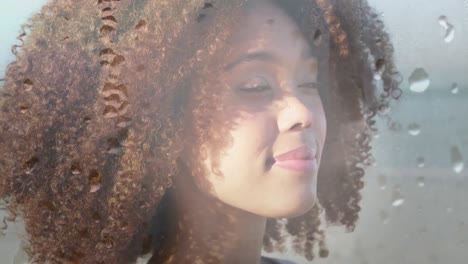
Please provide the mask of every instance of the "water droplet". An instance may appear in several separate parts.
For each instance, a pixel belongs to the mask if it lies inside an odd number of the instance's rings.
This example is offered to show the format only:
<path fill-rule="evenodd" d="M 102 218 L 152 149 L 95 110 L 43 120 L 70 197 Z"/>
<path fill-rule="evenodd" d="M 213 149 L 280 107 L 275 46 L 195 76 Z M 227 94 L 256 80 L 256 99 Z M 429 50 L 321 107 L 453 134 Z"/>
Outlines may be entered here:
<path fill-rule="evenodd" d="M 114 107 L 109 105 L 105 107 L 103 114 L 105 118 L 111 118 L 116 117 L 118 116 L 117 109 Z"/>
<path fill-rule="evenodd" d="M 100 28 L 100 33 L 103 35 L 107 35 L 113 32 L 114 30 L 115 32 L 115 28 L 109 25 L 105 25 Z"/>
<path fill-rule="evenodd" d="M 382 222 L 383 225 L 384 223 L 384 225 L 388 223 L 390 219 L 388 213 L 383 210 L 380 210 L 379 215 Z"/>
<path fill-rule="evenodd" d="M 92 216 L 92 219 L 97 223 L 101 220 L 101 216 L 98 212 L 94 212 Z"/>
<path fill-rule="evenodd" d="M 374 131 L 372 135 L 374 139 L 376 139 L 380 138 L 380 134 L 379 131 Z"/>
<path fill-rule="evenodd" d="M 424 157 L 418 157 L 417 160 L 417 165 L 420 169 L 421 168 L 425 166 L 425 161 Z"/>
<path fill-rule="evenodd" d="M 381 80 L 382 78 L 383 73 L 385 69 L 385 60 L 383 59 L 378 59 L 375 63 L 375 68 L 374 79 L 377 80 Z"/>
<path fill-rule="evenodd" d="M 25 106 L 21 106 L 20 108 L 20 112 L 21 114 L 25 114 L 27 111 L 28 113 L 29 107 Z"/>
<path fill-rule="evenodd" d="M 72 164 L 71 167 L 72 174 L 76 175 L 81 173 L 81 172 L 80 168 L 79 163 L 76 162 Z"/>
<path fill-rule="evenodd" d="M 27 174 L 31 174 L 34 169 L 35 169 L 37 164 L 39 161 L 40 160 L 36 157 L 34 156 L 28 160 L 24 165 L 25 173 Z"/>
<path fill-rule="evenodd" d="M 90 192 L 95 192 L 100 189 L 102 180 L 102 178 L 100 174 L 97 170 L 93 169 L 92 169 L 89 174 L 88 178 L 88 182 L 90 185 Z"/>
<path fill-rule="evenodd" d="M 463 157 L 458 148 L 459 147 L 453 146 L 451 149 L 451 159 L 454 172 L 459 173 L 460 173 L 463 171 L 464 167 Z"/>
<path fill-rule="evenodd" d="M 447 207 L 446 210 L 447 213 L 452 213 L 453 212 L 453 208 L 451 207 Z"/>
<path fill-rule="evenodd" d="M 396 121 L 390 121 L 387 123 L 388 129 L 392 131 L 397 132 L 401 131 L 402 127 L 401 123 L 400 123 Z"/>
<path fill-rule="evenodd" d="M 106 248 L 111 249 L 113 248 L 115 243 L 112 239 L 108 238 L 107 237 L 104 241 L 104 244 Z"/>
<path fill-rule="evenodd" d="M 378 112 L 381 115 L 386 115 L 390 112 L 390 108 L 389 104 L 384 104 L 380 106 L 379 105 Z"/>
<path fill-rule="evenodd" d="M 393 199 L 392 206 L 397 207 L 401 206 L 405 201 L 403 198 L 399 198 L 394 200 Z"/>
<path fill-rule="evenodd" d="M 128 117 L 123 116 L 119 116 L 116 126 L 120 128 L 124 128 L 128 126 L 132 123 L 132 119 Z"/>
<path fill-rule="evenodd" d="M 386 176 L 382 174 L 381 173 L 378 177 L 378 183 L 381 190 L 385 190 L 386 188 L 387 181 L 386 180 Z"/>
<path fill-rule="evenodd" d="M 136 26 L 135 29 L 141 31 L 146 31 L 147 29 L 147 24 L 145 20 L 140 20 Z"/>
<path fill-rule="evenodd" d="M 376 41 L 375 41 L 377 46 L 381 46 L 383 43 L 381 39 L 376 39 Z"/>
<path fill-rule="evenodd" d="M 23 83 L 25 91 L 31 91 L 33 86 L 33 82 L 29 79 L 25 79 Z"/>
<path fill-rule="evenodd" d="M 314 45 L 316 46 L 320 46 L 320 45 L 322 41 L 322 32 L 320 30 L 316 30 L 314 34 L 314 39 L 313 37 Z"/>
<path fill-rule="evenodd" d="M 443 15 L 441 16 L 440 16 L 438 20 L 440 25 L 445 29 L 444 41 L 448 43 L 452 41 L 454 39 L 455 31 L 454 26 L 450 23 L 448 21 L 447 17 Z"/>
<path fill-rule="evenodd" d="M 417 179 L 418 186 L 420 187 L 424 187 L 425 183 L 425 179 L 424 176 L 419 176 Z"/>
<path fill-rule="evenodd" d="M 408 125 L 408 131 L 410 135 L 415 136 L 419 135 L 420 133 L 420 127 L 419 125 L 415 123 L 412 123 Z"/>
<path fill-rule="evenodd" d="M 107 151 L 108 153 L 113 154 L 119 153 L 121 149 L 121 146 L 119 140 L 116 138 L 109 138 L 107 141 L 108 146 Z"/>
<path fill-rule="evenodd" d="M 398 207 L 402 205 L 405 201 L 405 200 L 402 195 L 401 196 L 399 185 L 397 188 L 396 186 L 392 194 L 392 206 L 394 207 Z"/>
<path fill-rule="evenodd" d="M 93 193 L 97 191 L 101 188 L 101 184 L 93 184 L 91 185 L 90 186 L 90 192 Z"/>
<path fill-rule="evenodd" d="M 459 87 L 457 83 L 453 83 L 451 87 L 451 93 L 453 94 L 457 94 L 459 91 Z"/>
<path fill-rule="evenodd" d="M 171 187 L 173 183 L 172 178 L 167 178 L 167 180 L 165 186 L 166 188 L 170 188 Z"/>
<path fill-rule="evenodd" d="M 164 192 L 165 192 L 165 188 L 163 186 L 159 186 L 157 189 L 157 193 L 159 196 L 163 196 Z"/>
<path fill-rule="evenodd" d="M 409 78 L 410 89 L 411 91 L 420 93 L 423 92 L 429 87 L 430 83 L 429 76 L 426 71 L 422 68 L 418 68 L 413 71 Z"/>

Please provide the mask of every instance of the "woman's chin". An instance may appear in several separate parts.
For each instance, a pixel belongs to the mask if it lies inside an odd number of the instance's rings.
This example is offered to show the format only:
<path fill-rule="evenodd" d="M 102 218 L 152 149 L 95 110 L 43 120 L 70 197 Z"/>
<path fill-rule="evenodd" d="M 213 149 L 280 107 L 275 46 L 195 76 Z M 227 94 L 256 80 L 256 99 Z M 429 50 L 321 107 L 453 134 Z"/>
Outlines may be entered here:
<path fill-rule="evenodd" d="M 309 199 L 305 199 L 299 202 L 283 203 L 282 202 L 281 207 L 276 207 L 280 204 L 278 203 L 275 208 L 271 208 L 268 212 L 264 212 L 264 216 L 270 218 L 293 218 L 301 216 L 306 214 L 315 206 L 317 202 L 317 198 L 314 196 Z"/>

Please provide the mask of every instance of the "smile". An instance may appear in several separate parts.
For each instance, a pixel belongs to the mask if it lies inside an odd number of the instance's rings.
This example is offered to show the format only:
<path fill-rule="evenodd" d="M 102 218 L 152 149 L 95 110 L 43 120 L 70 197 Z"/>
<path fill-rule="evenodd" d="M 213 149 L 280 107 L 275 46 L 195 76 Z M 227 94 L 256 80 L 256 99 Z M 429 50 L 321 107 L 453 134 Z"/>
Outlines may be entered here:
<path fill-rule="evenodd" d="M 318 167 L 316 158 L 312 158 L 314 159 L 302 159 L 292 160 L 294 159 L 281 161 L 277 161 L 272 165 L 277 166 L 286 169 L 304 173 L 307 172 L 312 172 L 317 171 L 317 167 Z"/>

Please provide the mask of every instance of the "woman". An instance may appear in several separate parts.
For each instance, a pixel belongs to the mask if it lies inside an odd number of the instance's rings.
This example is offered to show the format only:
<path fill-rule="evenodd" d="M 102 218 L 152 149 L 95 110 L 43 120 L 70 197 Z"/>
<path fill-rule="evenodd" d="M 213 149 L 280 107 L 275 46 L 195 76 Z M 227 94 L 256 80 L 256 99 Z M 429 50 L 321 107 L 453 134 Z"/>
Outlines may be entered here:
<path fill-rule="evenodd" d="M 364 169 L 370 158 L 370 140 L 376 113 L 385 109 L 391 98 L 398 98 L 400 92 L 392 59 L 393 49 L 378 17 L 364 0 L 236 0 L 202 1 L 106 0 L 52 1 L 30 20 L 28 33 L 20 52 L 13 49 L 18 58 L 8 66 L 1 104 L 1 174 L 0 195 L 7 200 L 11 220 L 21 213 L 29 236 L 26 251 L 34 263 L 134 263 L 139 256 L 151 254 L 150 263 L 289 263 L 261 256 L 261 252 L 284 251 L 286 238 L 291 237 L 294 251 L 311 261 L 314 257 L 314 246 L 318 243 L 320 257 L 328 255 L 320 219 L 322 215 L 328 224 L 342 224 L 352 231 L 358 218 Z"/>

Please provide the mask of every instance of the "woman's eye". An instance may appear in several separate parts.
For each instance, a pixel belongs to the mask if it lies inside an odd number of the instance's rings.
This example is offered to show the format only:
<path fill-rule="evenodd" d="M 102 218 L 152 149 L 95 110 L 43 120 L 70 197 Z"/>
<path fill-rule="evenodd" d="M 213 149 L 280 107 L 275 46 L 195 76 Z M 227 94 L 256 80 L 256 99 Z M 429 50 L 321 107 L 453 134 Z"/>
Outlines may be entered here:
<path fill-rule="evenodd" d="M 245 92 L 255 93 L 259 93 L 270 89 L 270 86 L 269 86 L 267 81 L 264 79 L 260 77 L 256 77 L 253 81 L 246 83 L 248 84 L 242 87 L 238 89 Z M 315 89 L 319 90 L 319 84 L 315 82 L 309 82 L 311 83 L 307 83 L 299 85 L 298 87 L 302 88 L 302 87 L 306 88 Z"/>
<path fill-rule="evenodd" d="M 250 92 L 257 93 L 262 92 L 269 89 L 270 87 L 265 79 L 260 77 L 256 77 L 251 81 L 241 88 L 238 89 L 245 92 Z"/>

